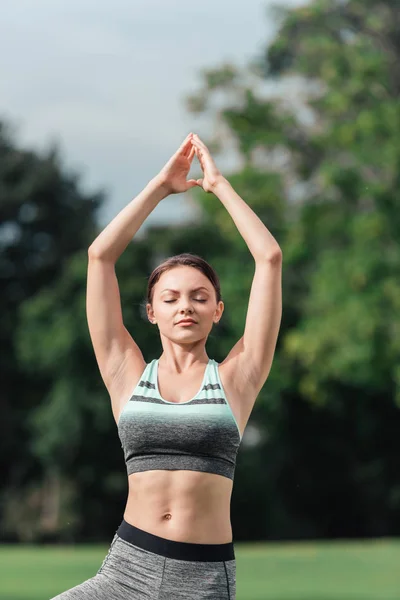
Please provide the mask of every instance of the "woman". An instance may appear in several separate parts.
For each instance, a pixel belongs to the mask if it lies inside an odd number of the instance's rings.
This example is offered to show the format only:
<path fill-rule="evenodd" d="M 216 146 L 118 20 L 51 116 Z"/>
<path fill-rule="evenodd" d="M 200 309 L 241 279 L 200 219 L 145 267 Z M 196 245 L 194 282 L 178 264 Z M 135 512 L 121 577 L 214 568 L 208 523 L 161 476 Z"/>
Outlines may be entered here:
<path fill-rule="evenodd" d="M 236 566 L 230 520 L 230 504 L 237 451 L 255 401 L 270 371 L 281 319 L 281 250 L 269 231 L 218 170 L 205 144 L 191 133 L 161 171 L 134 200 L 115 217 L 89 248 L 87 300 L 88 325 L 99 369 L 110 396 L 127 467 L 129 491 L 125 512 L 101 567 L 94 577 L 58 596 L 57 600 L 210 599 L 234 599 L 236 595 Z M 184 192 L 196 185 L 214 194 L 226 207 L 255 260 L 255 272 L 251 289 L 244 334 L 221 364 L 207 357 L 205 345 L 213 324 L 220 321 L 224 309 L 217 276 L 213 268 L 198 256 L 187 254 L 172 257 L 157 267 L 149 278 L 146 310 L 150 322 L 158 325 L 163 351 L 161 357 L 146 364 L 141 351 L 123 324 L 115 263 L 151 211 L 169 194 Z M 203 171 L 203 179 L 186 181 L 195 153 Z"/>

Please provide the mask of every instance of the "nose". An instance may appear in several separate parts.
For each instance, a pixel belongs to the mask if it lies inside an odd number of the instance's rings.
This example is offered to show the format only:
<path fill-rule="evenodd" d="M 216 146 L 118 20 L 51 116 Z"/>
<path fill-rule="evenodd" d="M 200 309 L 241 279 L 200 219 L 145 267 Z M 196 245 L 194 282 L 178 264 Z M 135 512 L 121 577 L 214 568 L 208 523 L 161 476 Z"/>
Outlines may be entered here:
<path fill-rule="evenodd" d="M 193 313 L 193 309 L 190 307 L 185 307 L 179 310 L 180 314 L 189 314 Z"/>
<path fill-rule="evenodd" d="M 181 305 L 179 311 L 181 314 L 192 312 L 193 312 L 193 307 L 192 307 L 190 302 L 188 301 L 183 300 Z"/>

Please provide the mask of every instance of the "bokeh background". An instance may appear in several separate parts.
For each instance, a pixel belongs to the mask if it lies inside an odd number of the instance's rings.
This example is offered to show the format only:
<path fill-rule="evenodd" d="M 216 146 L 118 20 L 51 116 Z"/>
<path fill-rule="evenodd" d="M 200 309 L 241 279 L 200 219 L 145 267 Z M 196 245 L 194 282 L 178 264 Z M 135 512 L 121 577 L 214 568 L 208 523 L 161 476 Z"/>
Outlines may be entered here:
<path fill-rule="evenodd" d="M 400 0 L 318 0 L 278 3 L 257 0 L 187 3 L 182 0 L 134 2 L 21 0 L 3 5 L 0 23 L 0 379 L 0 543 L 0 600 L 37 600 L 51 596 L 93 575 L 121 518 L 127 494 L 125 466 L 108 396 L 99 373 L 89 337 L 85 310 L 87 249 L 98 233 L 156 175 L 190 130 L 199 134 L 209 146 L 221 171 L 274 235 L 283 250 L 283 317 L 273 366 L 248 423 L 238 457 L 231 512 L 238 567 L 238 599 L 311 600 L 391 600 L 400 598 L 400 217 Z M 242 334 L 255 262 L 224 206 L 213 195 L 196 188 L 185 194 L 169 197 L 156 207 L 116 265 L 125 322 L 148 362 L 162 353 L 159 334 L 149 326 L 142 307 L 149 273 L 162 259 L 183 252 L 199 254 L 215 267 L 220 277 L 225 310 L 221 324 L 208 338 L 207 353 L 221 362 Z M 190 176 L 202 175 L 195 159 Z"/>

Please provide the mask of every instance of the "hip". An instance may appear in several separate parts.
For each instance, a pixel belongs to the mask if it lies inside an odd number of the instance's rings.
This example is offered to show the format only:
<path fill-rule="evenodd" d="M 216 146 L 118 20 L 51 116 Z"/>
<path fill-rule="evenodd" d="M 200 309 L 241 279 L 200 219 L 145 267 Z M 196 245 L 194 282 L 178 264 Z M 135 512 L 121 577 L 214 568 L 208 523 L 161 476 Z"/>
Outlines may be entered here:
<path fill-rule="evenodd" d="M 123 520 L 113 538 L 108 552 L 95 576 L 51 600 L 107 600 L 111 598 L 115 600 L 168 600 L 172 598 L 179 600 L 236 600 L 236 564 L 233 543 L 221 544 L 193 544 L 165 539 L 135 527 Z"/>
<path fill-rule="evenodd" d="M 234 600 L 236 596 L 236 563 L 233 542 L 218 544 L 202 544 L 186 542 L 178 542 L 157 536 L 130 524 L 123 519 L 113 539 L 109 552 L 98 573 L 112 577 L 121 569 L 121 565 L 125 566 L 125 588 L 139 586 L 144 597 L 166 599 L 174 598 L 197 599 L 219 599 Z"/>

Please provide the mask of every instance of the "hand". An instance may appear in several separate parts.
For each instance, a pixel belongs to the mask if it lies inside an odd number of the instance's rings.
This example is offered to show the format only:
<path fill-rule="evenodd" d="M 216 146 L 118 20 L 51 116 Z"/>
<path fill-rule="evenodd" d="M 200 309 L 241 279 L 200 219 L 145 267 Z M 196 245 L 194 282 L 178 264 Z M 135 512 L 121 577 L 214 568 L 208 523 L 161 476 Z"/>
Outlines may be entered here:
<path fill-rule="evenodd" d="M 206 145 L 200 139 L 197 134 L 193 135 L 192 142 L 196 155 L 200 163 L 204 176 L 203 178 L 197 180 L 197 185 L 201 186 L 205 192 L 212 192 L 216 189 L 217 184 L 225 179 L 217 167 Z"/>
<path fill-rule="evenodd" d="M 193 179 L 187 180 L 187 176 L 189 172 L 193 158 L 195 154 L 195 150 L 192 144 L 192 133 L 190 133 L 177 151 L 170 159 L 159 173 L 157 179 L 167 192 L 169 194 L 182 193 L 193 187 L 198 185 L 196 180 Z"/>

